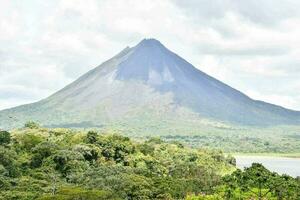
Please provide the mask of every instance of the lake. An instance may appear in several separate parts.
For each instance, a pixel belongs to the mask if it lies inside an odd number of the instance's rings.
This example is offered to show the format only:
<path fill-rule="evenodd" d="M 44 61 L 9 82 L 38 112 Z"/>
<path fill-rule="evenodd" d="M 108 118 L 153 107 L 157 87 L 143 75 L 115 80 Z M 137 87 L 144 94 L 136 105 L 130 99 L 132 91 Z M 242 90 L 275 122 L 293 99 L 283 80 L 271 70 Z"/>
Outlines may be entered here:
<path fill-rule="evenodd" d="M 287 174 L 294 177 L 300 176 L 300 159 L 298 158 L 275 157 L 267 156 L 234 156 L 236 159 L 236 164 L 238 168 L 243 169 L 245 168 L 243 167 L 249 167 L 253 163 L 259 163 L 263 164 L 266 168 L 272 171 L 276 172 L 280 174 Z"/>

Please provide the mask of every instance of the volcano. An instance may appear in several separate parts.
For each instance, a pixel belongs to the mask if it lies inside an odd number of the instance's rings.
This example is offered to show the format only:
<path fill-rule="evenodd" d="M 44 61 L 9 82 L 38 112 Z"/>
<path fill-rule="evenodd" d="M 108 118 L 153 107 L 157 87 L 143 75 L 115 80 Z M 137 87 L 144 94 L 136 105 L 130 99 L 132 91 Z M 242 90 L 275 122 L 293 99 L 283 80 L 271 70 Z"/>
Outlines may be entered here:
<path fill-rule="evenodd" d="M 27 121 L 32 120 L 51 127 L 99 127 L 120 124 L 125 127 L 135 126 L 138 122 L 142 128 L 157 127 L 163 127 L 172 122 L 172 128 L 176 128 L 177 122 L 186 123 L 191 123 L 197 126 L 202 123 L 223 124 L 249 126 L 266 126 L 291 124 L 300 125 L 300 112 L 291 110 L 264 102 L 251 99 L 246 95 L 199 70 L 182 58 L 168 49 L 157 40 L 153 39 L 145 39 L 132 48 L 127 47 L 118 54 L 94 69 L 88 72 L 75 81 L 51 96 L 38 102 L 0 111 L 0 127 L 7 128 L 23 125 Z"/>

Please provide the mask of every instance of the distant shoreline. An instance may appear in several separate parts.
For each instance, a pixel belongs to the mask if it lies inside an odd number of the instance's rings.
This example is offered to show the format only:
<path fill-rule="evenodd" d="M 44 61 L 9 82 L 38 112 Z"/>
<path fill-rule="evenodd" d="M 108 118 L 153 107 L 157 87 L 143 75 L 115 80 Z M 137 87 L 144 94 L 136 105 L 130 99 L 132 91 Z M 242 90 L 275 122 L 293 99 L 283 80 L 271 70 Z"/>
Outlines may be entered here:
<path fill-rule="evenodd" d="M 300 153 L 226 153 L 224 154 L 229 154 L 233 156 L 233 157 L 238 156 L 260 156 L 277 157 L 294 158 L 299 158 L 300 160 Z"/>

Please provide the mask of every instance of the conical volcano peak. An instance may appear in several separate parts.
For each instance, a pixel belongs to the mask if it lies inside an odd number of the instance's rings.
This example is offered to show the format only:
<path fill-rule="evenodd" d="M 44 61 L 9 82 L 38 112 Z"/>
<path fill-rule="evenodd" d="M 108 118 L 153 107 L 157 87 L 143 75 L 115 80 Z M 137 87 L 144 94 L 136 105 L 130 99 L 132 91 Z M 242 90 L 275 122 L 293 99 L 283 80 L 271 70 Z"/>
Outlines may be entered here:
<path fill-rule="evenodd" d="M 127 80 L 132 79 L 137 80 L 141 80 L 152 86 L 155 85 L 155 86 L 159 85 L 165 87 L 165 84 L 174 86 L 175 85 L 182 85 L 181 82 L 190 82 L 195 80 L 195 73 L 196 69 L 190 64 L 180 57 L 165 47 L 162 43 L 155 39 L 144 39 L 134 47 L 127 58 L 122 62 L 118 66 L 116 73 L 116 78 L 120 80 Z"/>
<path fill-rule="evenodd" d="M 167 48 L 156 39 L 144 39 L 134 47 L 125 49 L 115 56 L 82 76 L 77 80 L 51 96 L 37 103 L 21 106 L 0 112 L 0 127 L 12 127 L 16 122 L 6 116 L 14 116 L 18 119 L 18 123 L 23 124 L 27 121 L 33 120 L 49 126 L 69 126 L 84 127 L 105 126 L 119 122 L 131 130 L 133 121 L 143 125 L 157 122 L 157 127 L 163 132 L 175 129 L 182 130 L 181 127 L 191 127 L 191 131 L 203 126 L 198 126 L 198 119 L 201 125 L 203 119 L 213 121 L 244 125 L 300 125 L 300 112 L 290 110 L 277 106 L 259 101 L 254 101 L 244 94 L 238 91 L 197 69 L 191 64 Z M 161 123 L 166 120 L 170 120 L 171 127 L 162 128 Z M 177 126 L 173 121 L 182 120 Z M 182 126 L 183 122 L 188 126 Z"/>
<path fill-rule="evenodd" d="M 155 39 L 151 38 L 149 39 L 144 39 L 136 45 L 136 48 L 139 49 L 145 49 L 143 48 L 155 50 L 156 49 L 165 49 L 164 45 L 159 41 Z"/>
<path fill-rule="evenodd" d="M 147 38 L 143 39 L 140 43 L 137 44 L 140 46 L 162 46 L 161 42 L 156 39 L 152 38 Z"/>
<path fill-rule="evenodd" d="M 174 69 L 178 63 L 175 63 L 181 58 L 174 58 L 170 50 L 169 50 L 156 39 L 144 39 L 135 46 L 129 56 L 123 62 L 118 65 L 118 69 L 116 73 L 116 78 L 122 80 L 135 79 L 142 80 L 152 85 L 152 83 L 161 85 L 166 82 L 174 82 L 173 72 L 175 74 L 181 73 Z"/>

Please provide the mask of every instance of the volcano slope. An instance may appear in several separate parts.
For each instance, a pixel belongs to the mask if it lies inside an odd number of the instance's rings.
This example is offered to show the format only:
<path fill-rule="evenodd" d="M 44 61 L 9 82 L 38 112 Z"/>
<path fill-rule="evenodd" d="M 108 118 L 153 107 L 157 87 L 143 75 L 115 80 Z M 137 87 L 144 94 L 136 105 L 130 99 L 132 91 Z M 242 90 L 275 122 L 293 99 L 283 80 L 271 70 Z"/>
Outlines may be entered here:
<path fill-rule="evenodd" d="M 36 121 L 48 127 L 107 128 L 115 129 L 138 136 L 145 134 L 170 135 L 184 134 L 193 135 L 212 133 L 217 134 L 242 132 L 247 133 L 249 128 L 254 129 L 258 127 L 270 130 L 274 130 L 273 127 L 283 126 L 296 127 L 300 124 L 300 112 L 263 102 L 254 100 L 237 90 L 223 83 L 199 70 L 182 58 L 169 50 L 156 39 L 145 39 L 132 48 L 128 47 L 115 56 L 94 69 L 88 72 L 64 88 L 49 97 L 38 102 L 0 111 L 0 128 L 5 129 L 22 126 L 27 121 Z"/>

